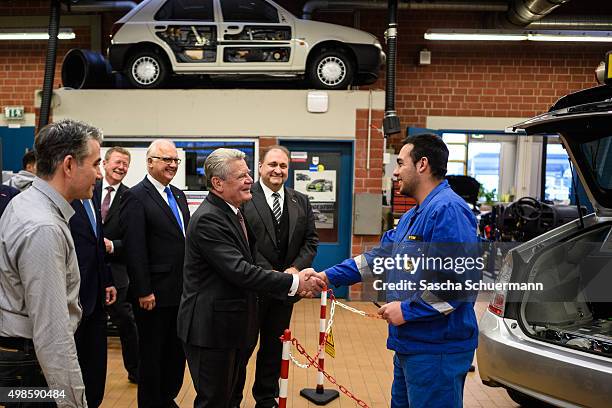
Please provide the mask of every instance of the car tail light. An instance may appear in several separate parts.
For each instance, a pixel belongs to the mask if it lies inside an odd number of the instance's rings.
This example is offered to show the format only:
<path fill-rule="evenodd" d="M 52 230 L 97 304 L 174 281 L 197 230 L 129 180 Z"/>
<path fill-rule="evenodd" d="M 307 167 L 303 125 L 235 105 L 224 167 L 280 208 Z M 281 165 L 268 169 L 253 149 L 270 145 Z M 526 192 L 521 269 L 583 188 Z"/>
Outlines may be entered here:
<path fill-rule="evenodd" d="M 502 316 L 504 315 L 506 299 L 507 295 L 507 290 L 500 290 L 495 291 L 492 299 L 488 307 L 489 311 L 498 316 Z M 513 266 L 512 253 L 508 253 L 504 259 L 496 283 L 507 283 L 511 280 Z"/>
<path fill-rule="evenodd" d="M 111 29 L 110 37 L 111 39 L 112 40 L 121 27 L 125 24 L 123 23 L 114 23 Z"/>

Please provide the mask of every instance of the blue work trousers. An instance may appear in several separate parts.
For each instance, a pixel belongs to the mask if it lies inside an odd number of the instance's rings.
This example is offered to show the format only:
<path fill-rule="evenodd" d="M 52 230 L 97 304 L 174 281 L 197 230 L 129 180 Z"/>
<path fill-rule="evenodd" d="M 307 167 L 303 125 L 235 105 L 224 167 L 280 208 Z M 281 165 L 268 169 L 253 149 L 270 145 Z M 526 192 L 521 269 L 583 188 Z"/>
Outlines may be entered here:
<path fill-rule="evenodd" d="M 442 354 L 404 354 L 396 353 L 394 359 L 394 378 L 392 388 L 392 397 L 391 408 L 463 408 L 463 390 L 466 376 L 474 356 L 474 351 L 460 353 Z"/>

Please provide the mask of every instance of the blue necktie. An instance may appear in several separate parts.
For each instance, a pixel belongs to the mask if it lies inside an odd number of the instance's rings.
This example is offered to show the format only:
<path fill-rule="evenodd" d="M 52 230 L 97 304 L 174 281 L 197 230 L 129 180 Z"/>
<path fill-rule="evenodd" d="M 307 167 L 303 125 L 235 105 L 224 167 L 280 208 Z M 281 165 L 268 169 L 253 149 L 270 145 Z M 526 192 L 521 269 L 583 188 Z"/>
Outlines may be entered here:
<path fill-rule="evenodd" d="M 93 230 L 95 236 L 97 237 L 97 226 L 95 217 L 93 211 L 93 204 L 91 200 L 92 199 L 84 199 L 83 201 L 82 199 L 83 205 L 87 214 Z"/>
<path fill-rule="evenodd" d="M 179 213 L 178 207 L 174 196 L 171 190 L 167 185 L 164 190 L 166 194 L 168 199 L 168 203 L 176 219 L 181 230 L 182 232 L 183 230 L 183 226 Z"/>

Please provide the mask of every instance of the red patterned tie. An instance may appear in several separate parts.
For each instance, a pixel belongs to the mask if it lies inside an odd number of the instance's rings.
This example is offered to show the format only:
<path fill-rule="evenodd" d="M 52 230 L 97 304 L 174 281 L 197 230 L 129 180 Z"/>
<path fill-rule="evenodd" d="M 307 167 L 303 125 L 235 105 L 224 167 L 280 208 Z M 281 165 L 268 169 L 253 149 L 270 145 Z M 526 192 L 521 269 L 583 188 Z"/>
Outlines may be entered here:
<path fill-rule="evenodd" d="M 238 219 L 243 231 L 247 243 L 247 245 L 249 241 L 248 239 L 248 235 L 244 219 L 239 209 L 237 212 L 237 215 Z"/>
<path fill-rule="evenodd" d="M 114 191 L 114 187 L 110 186 L 106 187 L 107 192 L 101 204 L 101 208 L 102 222 L 104 223 L 108 214 L 109 208 L 110 207 L 111 195 L 112 191 Z"/>

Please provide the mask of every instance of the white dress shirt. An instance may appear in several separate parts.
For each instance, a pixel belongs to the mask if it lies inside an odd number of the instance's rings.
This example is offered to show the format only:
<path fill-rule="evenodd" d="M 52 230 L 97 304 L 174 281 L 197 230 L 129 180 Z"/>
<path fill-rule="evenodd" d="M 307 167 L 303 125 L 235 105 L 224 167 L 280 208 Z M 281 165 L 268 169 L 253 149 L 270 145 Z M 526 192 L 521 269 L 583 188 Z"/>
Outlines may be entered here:
<path fill-rule="evenodd" d="M 102 183 L 102 192 L 101 190 L 102 195 L 100 203 L 102 203 L 107 194 L 108 194 L 107 187 L 112 186 L 107 182 L 106 178 L 103 178 Z M 113 189 L 110 193 L 110 195 L 109 210 L 112 205 L 114 199 L 116 195 L 118 189 L 121 183 L 116 183 L 118 184 L 112 185 Z"/>
<path fill-rule="evenodd" d="M 167 187 L 155 179 L 149 174 L 146 175 L 147 178 L 153 185 L 159 193 L 163 200 L 169 205 L 168 198 L 166 192 L 163 190 Z M 182 212 L 179 207 L 177 202 L 178 213 L 181 220 L 181 224 L 183 225 L 183 235 L 185 235 L 185 230 L 186 228 L 183 217 Z"/>
<path fill-rule="evenodd" d="M 267 202 L 271 210 L 274 211 L 273 203 L 274 203 L 273 191 L 262 182 L 260 182 L 260 186 L 261 186 L 265 196 Z M 281 212 L 281 216 L 282 214 L 284 202 L 284 187 L 283 187 L 277 192 L 279 195 L 279 201 Z"/>

